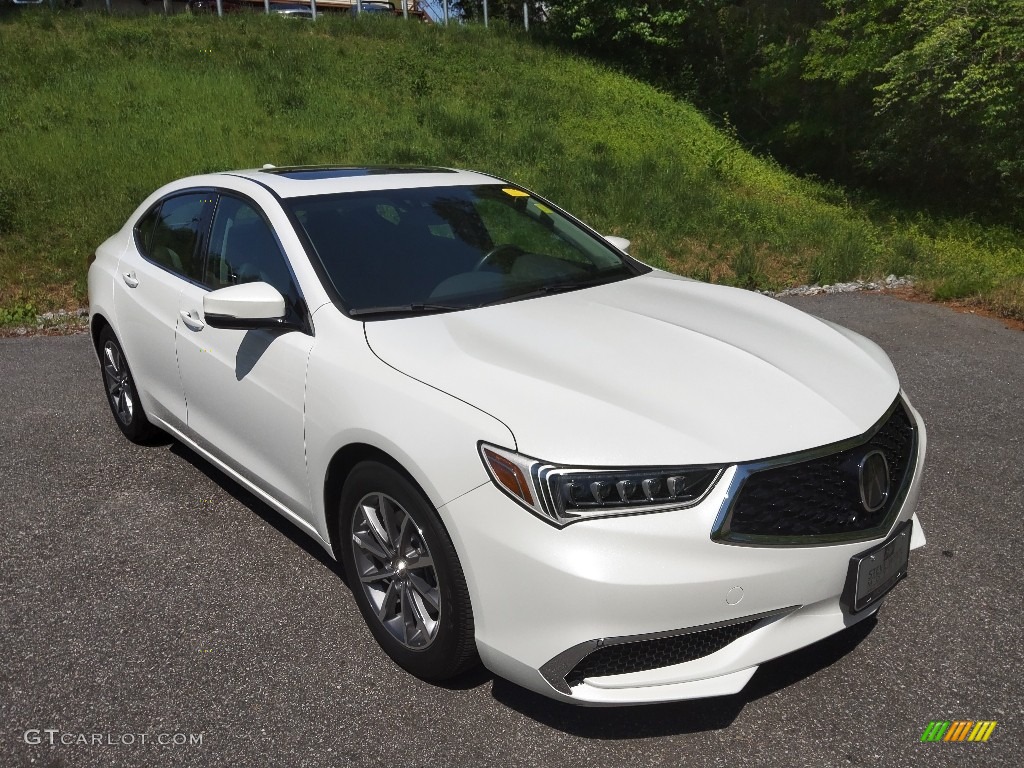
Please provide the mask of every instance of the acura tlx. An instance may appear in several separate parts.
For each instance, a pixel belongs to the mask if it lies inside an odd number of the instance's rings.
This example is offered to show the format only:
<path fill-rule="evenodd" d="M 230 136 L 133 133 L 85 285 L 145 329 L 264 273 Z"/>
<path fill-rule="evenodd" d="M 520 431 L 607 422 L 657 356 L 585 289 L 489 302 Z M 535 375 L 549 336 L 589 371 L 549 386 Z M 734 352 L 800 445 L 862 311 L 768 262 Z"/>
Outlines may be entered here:
<path fill-rule="evenodd" d="M 925 453 L 925 429 L 882 349 L 862 336 L 756 293 L 703 283 L 651 268 L 629 254 L 629 240 L 599 234 L 545 198 L 488 174 L 439 168 L 269 167 L 183 178 L 156 190 L 98 250 L 88 275 L 92 333 L 113 420 L 128 439 L 143 443 L 162 431 L 192 449 L 286 517 L 338 560 L 370 632 L 396 664 L 427 681 L 447 679 L 478 663 L 524 687 L 573 704 L 608 705 L 667 701 L 737 693 L 760 665 L 875 615 L 888 592 L 908 574 L 909 552 L 926 542 L 915 512 Z"/>

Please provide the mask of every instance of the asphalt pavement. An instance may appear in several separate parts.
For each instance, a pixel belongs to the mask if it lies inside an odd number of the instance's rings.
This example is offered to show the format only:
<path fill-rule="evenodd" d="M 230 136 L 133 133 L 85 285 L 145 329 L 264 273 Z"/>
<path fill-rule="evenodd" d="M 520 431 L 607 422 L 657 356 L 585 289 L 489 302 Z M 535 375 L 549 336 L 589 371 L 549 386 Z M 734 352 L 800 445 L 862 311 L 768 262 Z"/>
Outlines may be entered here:
<path fill-rule="evenodd" d="M 574 766 L 796 766 L 1021 765 L 1024 544 L 1024 335 L 989 319 L 870 293 L 790 299 L 789 303 L 862 332 L 887 350 L 928 429 L 930 454 L 918 511 L 929 543 L 912 555 L 910 577 L 889 596 L 877 619 L 762 667 L 742 694 L 724 698 L 636 708 L 584 709 L 552 702 L 479 670 L 444 688 L 413 679 L 384 657 L 366 629 L 337 567 L 305 536 L 199 457 L 174 442 L 139 448 L 123 439 L 110 419 L 88 337 L 0 339 L 0 766 Z M 933 720 L 992 720 L 998 723 L 988 743 L 921 743 L 922 730 Z"/>

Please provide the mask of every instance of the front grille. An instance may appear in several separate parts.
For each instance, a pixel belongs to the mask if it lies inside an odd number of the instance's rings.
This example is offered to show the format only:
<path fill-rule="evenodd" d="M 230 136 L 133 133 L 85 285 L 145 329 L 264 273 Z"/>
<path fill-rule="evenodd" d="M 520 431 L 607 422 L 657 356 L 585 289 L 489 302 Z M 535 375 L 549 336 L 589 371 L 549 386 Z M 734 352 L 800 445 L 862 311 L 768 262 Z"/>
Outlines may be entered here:
<path fill-rule="evenodd" d="M 902 500 L 904 487 L 909 480 L 916 455 L 916 437 L 913 421 L 901 400 L 882 426 L 863 442 L 852 448 L 802 462 L 753 471 L 742 484 L 728 520 L 728 532 L 724 537 L 727 541 L 731 536 L 804 537 L 834 536 L 868 531 L 883 526 L 894 506 Z M 866 511 L 860 496 L 859 461 L 871 450 L 879 450 L 885 455 L 890 475 L 890 490 L 884 505 L 872 512 Z"/>
<path fill-rule="evenodd" d="M 612 645 L 597 649 L 582 660 L 564 677 L 569 686 L 579 685 L 585 678 L 616 675 L 665 667 L 690 661 L 709 655 L 725 647 L 753 629 L 760 619 L 749 621 L 671 637 Z"/>

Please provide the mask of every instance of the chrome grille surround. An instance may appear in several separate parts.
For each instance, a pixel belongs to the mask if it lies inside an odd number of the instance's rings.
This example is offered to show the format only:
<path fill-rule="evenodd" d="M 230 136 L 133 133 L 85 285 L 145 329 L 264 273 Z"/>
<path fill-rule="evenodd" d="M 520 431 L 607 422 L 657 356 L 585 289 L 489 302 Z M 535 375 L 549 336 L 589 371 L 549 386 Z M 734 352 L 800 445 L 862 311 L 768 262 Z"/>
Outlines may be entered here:
<path fill-rule="evenodd" d="M 710 538 L 719 543 L 744 546 L 792 547 L 865 541 L 885 537 L 902 509 L 916 472 L 919 445 L 917 422 L 902 398 L 898 396 L 877 423 L 860 436 L 807 451 L 738 465 Z M 860 504 L 860 489 L 847 468 L 852 460 L 866 449 L 882 451 L 893 470 L 892 489 L 886 502 L 876 512 L 869 512 Z"/>

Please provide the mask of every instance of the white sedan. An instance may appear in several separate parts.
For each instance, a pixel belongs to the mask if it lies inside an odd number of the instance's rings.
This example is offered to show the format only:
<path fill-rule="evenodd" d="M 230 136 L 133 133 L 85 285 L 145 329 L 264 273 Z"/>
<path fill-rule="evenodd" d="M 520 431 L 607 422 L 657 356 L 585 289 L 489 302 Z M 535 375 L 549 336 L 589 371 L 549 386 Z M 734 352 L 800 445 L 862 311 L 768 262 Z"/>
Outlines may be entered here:
<path fill-rule="evenodd" d="M 124 436 L 142 443 L 161 429 L 203 456 L 298 526 L 342 563 L 350 588 L 371 632 L 395 662 L 425 680 L 447 679 L 478 663 L 522 686 L 566 702 L 609 705 L 667 701 L 735 693 L 765 662 L 842 630 L 876 612 L 888 591 L 907 575 L 909 552 L 925 542 L 915 510 L 925 453 L 925 430 L 882 349 L 857 334 L 754 293 L 698 282 L 650 268 L 628 255 L 628 240 L 600 235 L 533 192 L 486 174 L 437 168 L 272 167 L 183 178 L 156 191 L 98 251 L 89 272 L 91 328 L 112 413 Z"/>

